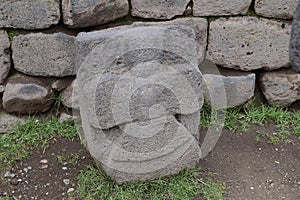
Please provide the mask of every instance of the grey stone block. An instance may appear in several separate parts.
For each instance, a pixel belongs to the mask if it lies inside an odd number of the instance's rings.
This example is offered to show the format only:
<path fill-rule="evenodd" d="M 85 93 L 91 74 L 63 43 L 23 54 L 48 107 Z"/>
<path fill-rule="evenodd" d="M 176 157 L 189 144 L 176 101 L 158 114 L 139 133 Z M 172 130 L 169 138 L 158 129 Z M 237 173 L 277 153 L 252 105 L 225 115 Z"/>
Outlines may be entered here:
<path fill-rule="evenodd" d="M 11 133 L 18 124 L 18 123 L 21 124 L 25 122 L 25 118 L 24 117 L 20 117 L 6 113 L 6 112 L 1 111 L 0 116 L 0 134 L 7 133 Z"/>
<path fill-rule="evenodd" d="M 10 49 L 9 51 L 10 45 L 9 39 L 7 34 L 4 30 L 0 30 L 0 84 L 2 84 L 4 82 L 8 75 L 11 67 L 10 54 Z"/>
<path fill-rule="evenodd" d="M 78 91 L 78 87 L 76 79 L 67 87 L 67 88 L 62 91 L 61 95 L 63 103 L 66 107 L 74 109 L 79 110 L 79 100 Z"/>
<path fill-rule="evenodd" d="M 273 18 L 292 19 L 297 5 L 297 1 L 299 0 L 255 0 L 255 4 L 254 7 L 256 14 L 266 17 Z"/>
<path fill-rule="evenodd" d="M 129 11 L 129 5 L 127 0 L 101 0 L 103 1 L 95 0 L 88 1 L 84 0 L 62 0 L 62 4 L 63 18 L 64 23 L 72 28 L 85 27 L 90 26 L 94 26 L 110 22 L 127 15 Z"/>
<path fill-rule="evenodd" d="M 265 19 L 260 19 L 253 17 L 234 17 L 236 18 L 223 19 L 225 18 L 218 19 L 210 23 L 208 53 L 209 58 L 214 63 L 223 67 L 249 71 L 259 69 L 273 70 L 276 69 L 289 66 L 289 43 L 291 26 L 287 23 L 282 23 Z"/>
<path fill-rule="evenodd" d="M 183 15 L 185 11 L 190 0 L 174 0 L 170 1 L 160 0 L 131 0 L 132 12 L 131 14 L 134 16 L 146 18 L 163 19 L 171 19 L 176 16 L 179 15 Z"/>
<path fill-rule="evenodd" d="M 54 101 L 54 94 L 46 82 L 45 82 L 40 79 L 19 75 L 14 76 L 10 77 L 6 85 L 5 90 L 3 94 L 3 106 L 4 110 L 8 112 L 12 112 L 24 114 L 33 114 L 37 112 L 44 112 L 50 109 Z"/>
<path fill-rule="evenodd" d="M 251 0 L 214 0 L 215 1 L 209 0 L 193 0 L 194 4 L 193 8 L 193 12 L 194 16 L 218 16 L 231 15 L 246 14 L 250 6 L 251 2 Z"/>
<path fill-rule="evenodd" d="M 12 46 L 14 66 L 16 70 L 29 75 L 38 76 L 44 76 L 48 77 L 52 76 L 59 77 L 75 75 L 75 70 L 74 72 L 76 57 L 75 53 L 76 49 L 75 44 L 75 37 L 67 35 L 63 33 L 48 34 L 36 33 L 32 34 L 16 36 L 13 41 Z"/>
<path fill-rule="evenodd" d="M 289 48 L 290 55 L 290 59 L 291 65 L 294 70 L 298 72 L 300 72 L 300 1 L 299 1 L 292 25 L 292 28 L 290 42 L 290 50 Z"/>
<path fill-rule="evenodd" d="M 259 80 L 260 82 L 260 86 L 262 89 L 264 95 L 268 102 L 268 103 L 273 104 L 280 106 L 287 106 L 291 105 L 294 101 L 300 100 L 300 74 L 294 73 L 296 72 L 286 71 L 281 71 L 277 72 L 267 72 L 262 75 Z"/>
<path fill-rule="evenodd" d="M 205 104 L 212 107 L 216 109 L 232 107 L 243 105 L 251 101 L 254 96 L 255 87 L 256 81 L 256 75 L 253 73 L 233 70 L 221 68 L 218 68 L 215 64 L 208 60 L 205 60 L 200 66 L 200 70 L 203 74 L 203 82 L 204 98 Z"/>
<path fill-rule="evenodd" d="M 197 140 L 199 136 L 200 116 L 199 112 L 203 102 L 202 91 L 202 76 L 198 68 L 197 49 L 195 42 L 195 35 L 194 30 L 186 26 L 172 25 L 174 26 L 129 26 L 88 33 L 82 33 L 77 36 L 77 42 L 78 66 L 77 75 L 80 111 L 84 133 L 83 137 L 91 154 L 95 159 L 111 177 L 120 183 L 129 181 L 153 179 L 162 176 L 178 173 L 181 169 L 194 167 L 201 156 L 201 151 Z"/>
<path fill-rule="evenodd" d="M 27 29 L 44 29 L 49 27 L 58 23 L 60 19 L 60 0 L 0 0 L 0 27 L 8 28 Z"/>
<path fill-rule="evenodd" d="M 180 18 L 168 21 L 160 22 L 137 22 L 133 23 L 133 26 L 143 26 L 168 25 L 182 25 L 192 27 L 195 32 L 196 38 L 196 42 L 198 54 L 198 63 L 201 63 L 204 59 L 206 53 L 207 41 L 208 21 L 204 18 L 200 18 L 196 17 L 192 18 L 188 17 L 189 18 Z"/>

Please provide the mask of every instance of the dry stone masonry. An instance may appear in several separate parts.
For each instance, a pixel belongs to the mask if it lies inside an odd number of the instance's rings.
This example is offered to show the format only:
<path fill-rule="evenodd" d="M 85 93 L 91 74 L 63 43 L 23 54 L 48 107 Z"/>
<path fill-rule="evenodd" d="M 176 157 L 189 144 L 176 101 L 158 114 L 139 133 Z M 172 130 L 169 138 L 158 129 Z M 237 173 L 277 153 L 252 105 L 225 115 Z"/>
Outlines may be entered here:
<path fill-rule="evenodd" d="M 250 6 L 251 2 L 251 0 L 228 0 L 224 1 L 220 0 L 213 0 L 215 1 L 209 0 L 193 0 L 194 4 L 194 9 L 193 14 L 196 16 L 220 16 L 231 15 L 246 14 Z"/>
<path fill-rule="evenodd" d="M 79 131 L 82 139 L 87 141 L 87 147 L 95 159 L 112 178 L 119 182 L 150 179 L 179 172 L 181 169 L 195 166 L 201 156 L 199 141 L 200 110 L 203 103 L 214 108 L 224 108 L 245 105 L 253 101 L 256 96 L 263 96 L 262 101 L 282 106 L 300 105 L 300 7 L 295 0 L 153 0 L 0 0 L 0 91 L 2 99 L 2 108 L 0 116 L 0 133 L 9 132 L 12 124 L 25 119 L 27 114 L 42 113 L 57 113 L 62 121 L 75 118 L 77 122 L 80 111 L 84 132 Z M 202 154 L 207 153 L 204 147 Z"/>
<path fill-rule="evenodd" d="M 257 14 L 261 16 L 272 18 L 291 19 L 292 19 L 297 5 L 298 0 L 256 0 L 254 8 L 256 13 Z"/>
<path fill-rule="evenodd" d="M 202 76 L 198 68 L 197 50 L 194 30 L 185 26 L 140 26 L 111 29 L 103 31 L 79 34 L 77 38 L 78 42 L 79 66 L 77 74 L 78 88 L 83 129 L 88 148 L 92 155 L 108 174 L 118 182 L 151 179 L 176 173 L 185 168 L 191 168 L 195 166 L 200 158 L 201 152 L 197 139 L 199 136 L 200 110 L 203 101 L 202 94 Z"/>
<path fill-rule="evenodd" d="M 289 67 L 289 48 L 290 32 L 291 26 L 287 23 L 281 23 L 264 19 L 260 19 L 253 17 L 236 17 L 227 19 L 223 18 L 210 22 L 208 53 L 208 55 L 214 63 L 223 67 L 249 71 L 259 69 L 273 70 L 285 67 Z"/>
<path fill-rule="evenodd" d="M 50 76 L 61 77 L 66 76 L 75 75 L 75 71 L 74 67 L 76 58 L 75 57 L 75 41 L 74 37 L 63 33 L 47 34 L 37 33 L 32 34 L 15 36 L 13 41 L 12 46 L 14 65 L 15 69 L 21 72 L 29 75 L 38 76 Z"/>
<path fill-rule="evenodd" d="M 4 82 L 8 75 L 11 67 L 10 52 L 10 44 L 9 39 L 7 34 L 4 30 L 0 30 L 0 84 L 2 84 Z"/>
<path fill-rule="evenodd" d="M 110 22 L 127 15 L 129 11 L 129 4 L 127 0 L 101 0 L 103 1 L 95 0 L 88 1 L 86 0 L 62 0 L 62 4 L 63 20 L 65 24 L 72 28 L 92 26 L 103 24 Z"/>
<path fill-rule="evenodd" d="M 268 72 L 264 73 L 260 79 L 261 85 L 261 87 L 266 98 L 269 103 L 278 105 L 283 106 L 288 106 L 294 102 L 298 100 L 300 100 L 300 74 L 295 73 L 288 71 L 283 72 L 285 73 L 275 72 Z"/>
<path fill-rule="evenodd" d="M 135 16 L 144 18 L 163 19 L 171 19 L 176 16 L 183 15 L 187 7 L 190 0 L 174 0 L 170 1 L 162 0 L 131 0 L 132 10 L 132 15 Z"/>
<path fill-rule="evenodd" d="M 58 23 L 60 19 L 60 0 L 4 0 L 0 0 L 0 27 L 8 28 L 25 29 L 44 29 L 49 27 Z"/>

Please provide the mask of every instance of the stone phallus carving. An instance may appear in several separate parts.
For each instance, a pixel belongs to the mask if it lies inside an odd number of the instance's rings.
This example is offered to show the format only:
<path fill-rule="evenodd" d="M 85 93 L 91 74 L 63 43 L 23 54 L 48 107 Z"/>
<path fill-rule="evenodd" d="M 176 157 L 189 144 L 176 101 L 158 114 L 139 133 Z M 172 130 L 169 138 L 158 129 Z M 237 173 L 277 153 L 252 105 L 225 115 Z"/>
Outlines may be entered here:
<path fill-rule="evenodd" d="M 83 137 L 91 154 L 109 176 L 119 183 L 130 181 L 152 179 L 162 176 L 178 173 L 182 169 L 195 167 L 201 156 L 201 152 L 198 140 L 199 136 L 200 112 L 203 102 L 202 91 L 202 76 L 198 68 L 197 50 L 194 31 L 190 28 L 185 26 L 174 25 L 172 26 L 149 26 L 123 27 L 88 33 L 80 33 L 77 37 L 77 61 L 78 67 L 77 74 L 78 92 L 80 100 L 80 107 L 81 121 L 84 133 Z"/>

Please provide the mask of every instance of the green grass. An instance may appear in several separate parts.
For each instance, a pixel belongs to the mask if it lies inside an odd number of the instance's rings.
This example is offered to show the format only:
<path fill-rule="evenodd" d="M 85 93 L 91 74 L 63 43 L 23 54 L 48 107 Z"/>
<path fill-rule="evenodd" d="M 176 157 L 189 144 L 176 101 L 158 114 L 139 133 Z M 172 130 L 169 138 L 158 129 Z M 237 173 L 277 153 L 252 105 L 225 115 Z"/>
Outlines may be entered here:
<path fill-rule="evenodd" d="M 35 118 L 31 118 L 23 124 L 17 125 L 12 133 L 0 135 L 0 160 L 2 161 L 0 164 L 0 170 L 6 167 L 14 164 L 15 162 L 24 160 L 29 156 L 30 152 L 33 148 L 40 147 L 44 150 L 49 146 L 51 140 L 56 137 L 61 137 L 73 139 L 77 136 L 76 128 L 73 122 L 67 122 L 61 123 L 55 118 L 39 120 Z"/>
<path fill-rule="evenodd" d="M 62 155 L 56 156 L 57 161 L 61 164 L 64 165 L 65 163 L 70 164 L 76 164 L 80 159 L 80 155 L 75 153 L 71 153 L 70 155 Z"/>
<path fill-rule="evenodd" d="M 293 111 L 289 111 L 285 108 L 279 107 L 272 105 L 264 105 L 257 106 L 251 103 L 247 108 L 243 107 L 238 107 L 227 109 L 225 123 L 223 127 L 232 131 L 248 131 L 251 124 L 258 125 L 263 125 L 267 123 L 274 123 L 279 132 L 273 133 L 258 133 L 256 140 L 260 141 L 261 137 L 267 137 L 269 142 L 270 143 L 275 144 L 281 141 L 289 142 L 288 137 L 292 135 L 300 138 L 300 112 Z M 201 126 L 204 128 L 209 128 L 210 124 L 211 113 L 215 113 L 208 108 L 203 108 L 201 114 Z"/>
<path fill-rule="evenodd" d="M 209 200 L 219 200 L 223 199 L 224 190 L 225 188 L 223 184 L 215 183 L 208 179 L 205 182 L 200 179 L 200 170 L 198 169 L 183 171 L 177 175 L 162 178 L 150 181 L 127 183 L 120 185 L 117 184 L 113 181 L 101 170 L 93 166 L 87 166 L 85 169 L 81 170 L 77 178 L 78 180 L 78 186 L 75 193 L 82 199 L 91 200 L 95 199 L 106 200 L 172 200 L 189 200 L 196 195 L 200 195 Z"/>
<path fill-rule="evenodd" d="M 13 37 L 15 36 L 18 31 L 19 30 L 13 29 L 9 29 L 11 30 L 7 30 L 8 35 L 10 43 L 11 42 L 13 41 Z"/>

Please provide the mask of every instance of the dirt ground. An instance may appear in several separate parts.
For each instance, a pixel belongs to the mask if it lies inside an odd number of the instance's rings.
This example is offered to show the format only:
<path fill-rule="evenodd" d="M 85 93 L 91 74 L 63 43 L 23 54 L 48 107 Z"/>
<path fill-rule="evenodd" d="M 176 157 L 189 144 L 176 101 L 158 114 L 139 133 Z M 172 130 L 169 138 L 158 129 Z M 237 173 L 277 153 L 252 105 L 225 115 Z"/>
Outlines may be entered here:
<path fill-rule="evenodd" d="M 216 146 L 211 153 L 200 162 L 200 166 L 213 180 L 226 182 L 226 190 L 225 199 L 229 199 L 236 200 L 240 199 L 251 200 L 275 200 L 279 199 L 296 200 L 300 199 L 300 138 L 293 138 L 293 143 L 274 145 L 268 144 L 265 139 L 258 143 L 255 141 L 256 131 L 261 130 L 273 131 L 272 125 L 267 125 L 263 127 L 253 126 L 248 132 L 242 133 L 233 133 L 225 129 Z M 1 195 L 9 194 L 16 199 L 39 199 L 37 200 L 67 199 L 67 193 L 76 188 L 76 177 L 80 169 L 89 163 L 93 163 L 88 153 L 78 140 L 71 141 L 64 139 L 60 139 L 55 141 L 45 153 L 38 151 L 34 152 L 30 158 L 14 167 L 11 171 L 15 174 L 15 178 L 5 179 L 8 183 L 0 186 Z M 71 163 L 63 164 L 57 161 L 57 156 L 66 156 L 73 153 L 79 156 L 76 164 Z"/>
<path fill-rule="evenodd" d="M 234 133 L 224 130 L 217 144 L 211 153 L 206 157 L 200 161 L 200 165 L 206 172 L 210 176 L 215 180 L 219 180 L 226 183 L 225 199 L 232 200 L 280 200 L 284 199 L 289 200 L 300 200 L 300 138 L 292 138 L 293 142 L 288 144 L 284 143 L 273 145 L 267 143 L 266 139 L 259 142 L 256 141 L 256 131 L 262 130 L 271 131 L 275 128 L 270 125 L 261 127 L 256 126 L 252 126 L 248 132 L 242 133 Z"/>

